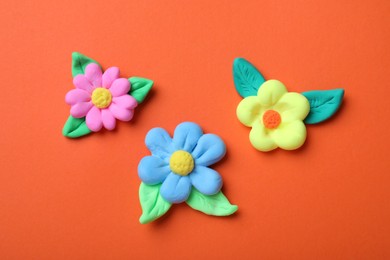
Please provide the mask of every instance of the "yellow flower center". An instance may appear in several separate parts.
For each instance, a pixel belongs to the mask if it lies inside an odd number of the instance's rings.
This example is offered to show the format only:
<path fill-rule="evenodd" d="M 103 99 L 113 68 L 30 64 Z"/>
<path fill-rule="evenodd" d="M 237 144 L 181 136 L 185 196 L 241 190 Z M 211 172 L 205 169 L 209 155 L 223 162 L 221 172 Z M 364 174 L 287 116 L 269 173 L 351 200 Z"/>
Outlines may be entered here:
<path fill-rule="evenodd" d="M 264 126 L 269 129 L 274 129 L 278 127 L 281 122 L 281 117 L 279 113 L 277 111 L 273 110 L 268 110 L 263 114 L 263 118 L 262 118 Z"/>
<path fill-rule="evenodd" d="M 109 106 L 111 104 L 112 98 L 111 92 L 108 89 L 100 87 L 101 88 L 97 88 L 93 91 L 91 99 L 92 99 L 92 102 L 96 107 L 101 108 L 105 108 Z"/>
<path fill-rule="evenodd" d="M 171 155 L 170 160 L 170 169 L 175 173 L 182 176 L 185 176 L 192 172 L 192 171 L 194 167 L 194 162 L 193 158 L 191 154 L 187 152 L 182 150 L 178 150 Z"/>

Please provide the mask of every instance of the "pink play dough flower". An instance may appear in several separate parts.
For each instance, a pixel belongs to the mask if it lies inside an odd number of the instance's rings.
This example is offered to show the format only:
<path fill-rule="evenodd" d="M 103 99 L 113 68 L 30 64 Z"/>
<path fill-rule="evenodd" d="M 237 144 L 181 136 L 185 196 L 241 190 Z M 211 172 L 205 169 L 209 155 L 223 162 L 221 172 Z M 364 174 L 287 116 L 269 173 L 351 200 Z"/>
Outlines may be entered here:
<path fill-rule="evenodd" d="M 115 129 L 116 119 L 123 121 L 129 121 L 133 118 L 134 109 L 137 105 L 137 101 L 133 97 L 128 94 L 131 88 L 130 83 L 127 78 L 119 78 L 120 70 L 116 67 L 110 67 L 103 74 L 100 67 L 95 63 L 91 63 L 86 66 L 84 75 L 80 74 L 74 77 L 73 82 L 75 89 L 69 91 L 66 95 L 65 100 L 71 107 L 70 113 L 73 117 L 78 118 L 86 117 L 86 124 L 89 129 L 95 132 L 99 131 L 103 126 L 109 130 Z"/>

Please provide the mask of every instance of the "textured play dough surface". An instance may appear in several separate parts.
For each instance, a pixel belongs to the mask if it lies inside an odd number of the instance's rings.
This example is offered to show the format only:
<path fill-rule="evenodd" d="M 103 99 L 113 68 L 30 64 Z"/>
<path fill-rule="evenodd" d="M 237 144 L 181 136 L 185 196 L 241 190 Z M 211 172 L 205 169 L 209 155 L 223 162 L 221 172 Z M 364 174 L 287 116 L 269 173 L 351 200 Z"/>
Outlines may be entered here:
<path fill-rule="evenodd" d="M 257 260 L 375 260 L 390 259 L 390 207 L 389 116 L 390 0 L 215 1 L 205 0 L 115 0 L 17 1 L 5 0 L 1 2 L 0 17 L 1 124 L 0 129 L 0 260 L 207 260 Z M 144 142 L 147 132 L 158 125 L 172 135 L 176 126 L 185 121 L 197 122 L 205 133 L 217 134 L 226 144 L 226 156 L 211 167 L 223 177 L 223 195 L 240 208 L 229 217 L 214 217 L 193 209 L 186 203 L 174 204 L 162 218 L 145 225 L 138 223 L 142 210 L 139 200 L 140 180 L 136 171 L 140 160 L 150 153 Z M 283 83 L 289 92 L 304 93 L 311 90 L 345 89 L 344 101 L 336 114 L 320 124 L 306 125 L 307 137 L 304 145 L 297 150 L 287 151 L 279 148 L 265 153 L 257 151 L 249 141 L 250 128 L 240 123 L 236 115 L 236 108 L 243 98 L 236 92 L 232 72 L 232 63 L 236 57 L 242 57 L 254 64 L 266 80 L 276 79 Z M 71 69 L 71 54 L 74 50 L 98 60 L 104 70 L 113 66 L 120 68 L 122 78 L 139 77 L 151 79 L 155 82 L 147 98 L 137 107 L 131 122 L 118 121 L 114 131 L 102 130 L 77 139 L 64 138 L 60 133 L 71 109 L 64 101 L 65 94 L 73 88 Z"/>

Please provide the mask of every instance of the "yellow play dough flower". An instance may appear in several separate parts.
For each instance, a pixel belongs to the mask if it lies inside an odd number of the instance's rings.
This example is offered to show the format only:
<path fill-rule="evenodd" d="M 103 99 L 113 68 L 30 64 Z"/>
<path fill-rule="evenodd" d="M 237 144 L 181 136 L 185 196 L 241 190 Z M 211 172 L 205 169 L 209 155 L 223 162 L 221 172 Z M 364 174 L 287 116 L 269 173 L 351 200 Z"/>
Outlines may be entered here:
<path fill-rule="evenodd" d="M 257 96 L 251 96 L 247 97 L 241 101 L 237 108 L 237 116 L 241 123 L 248 127 L 252 127 L 249 137 L 251 143 L 257 150 L 264 151 L 270 151 L 278 147 L 287 150 L 293 150 L 299 148 L 304 144 L 306 137 L 306 128 L 303 121 L 310 111 L 310 105 L 307 99 L 301 94 L 287 91 L 286 87 L 279 80 L 268 80 L 262 84 L 258 91 Z"/>

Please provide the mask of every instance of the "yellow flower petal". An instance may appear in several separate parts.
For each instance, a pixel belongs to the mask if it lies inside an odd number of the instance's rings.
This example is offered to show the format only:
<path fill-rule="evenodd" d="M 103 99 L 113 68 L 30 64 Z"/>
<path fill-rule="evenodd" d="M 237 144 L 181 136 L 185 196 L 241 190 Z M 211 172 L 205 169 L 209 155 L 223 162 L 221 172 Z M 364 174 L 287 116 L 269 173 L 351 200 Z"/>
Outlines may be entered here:
<path fill-rule="evenodd" d="M 297 120 L 292 122 L 287 123 L 283 123 L 276 129 L 269 133 L 272 137 L 274 142 L 281 148 L 287 150 L 294 150 L 302 146 L 306 139 L 306 127 L 302 121 Z"/>
<path fill-rule="evenodd" d="M 249 136 L 251 144 L 258 150 L 265 152 L 270 151 L 278 147 L 276 144 L 272 139 L 268 132 L 268 131 L 259 121 L 255 121 L 252 129 Z"/>
<path fill-rule="evenodd" d="M 251 96 L 242 100 L 239 104 L 237 108 L 236 113 L 238 118 L 241 123 L 247 126 L 252 126 L 253 122 L 258 119 L 262 109 L 257 96 Z"/>
<path fill-rule="evenodd" d="M 291 122 L 297 120 L 303 120 L 308 114 L 310 110 L 310 105 L 307 99 L 303 95 L 294 92 L 290 92 L 283 95 L 274 106 L 274 109 L 280 113 L 282 118 L 282 122 Z"/>
<path fill-rule="evenodd" d="M 269 80 L 264 83 L 261 86 L 258 91 L 258 96 L 260 104 L 266 108 L 270 108 L 269 107 L 274 105 L 286 92 L 287 94 L 287 90 L 283 83 L 277 80 Z"/>

